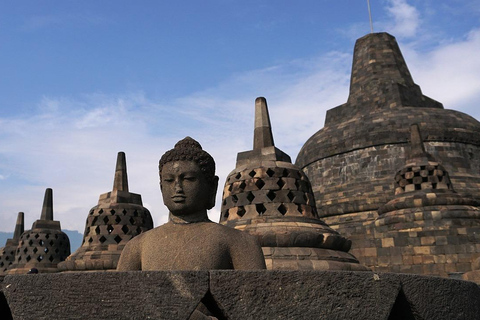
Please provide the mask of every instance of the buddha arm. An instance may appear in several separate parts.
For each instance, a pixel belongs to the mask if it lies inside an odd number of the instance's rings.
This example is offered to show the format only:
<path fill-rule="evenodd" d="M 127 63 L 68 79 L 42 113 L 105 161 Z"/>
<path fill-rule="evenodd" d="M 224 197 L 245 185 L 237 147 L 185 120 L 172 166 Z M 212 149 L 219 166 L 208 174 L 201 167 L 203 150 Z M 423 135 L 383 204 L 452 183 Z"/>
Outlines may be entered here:
<path fill-rule="evenodd" d="M 131 239 L 124 248 L 120 257 L 117 267 L 117 271 L 127 271 L 142 270 L 141 257 L 141 242 L 138 236 L 138 238 Z"/>
<path fill-rule="evenodd" d="M 231 247 L 230 250 L 232 260 L 234 269 L 245 270 L 266 269 L 265 261 L 261 246 L 257 242 L 255 237 L 249 234 L 245 233 L 241 237 L 237 237 L 236 240 Z"/>

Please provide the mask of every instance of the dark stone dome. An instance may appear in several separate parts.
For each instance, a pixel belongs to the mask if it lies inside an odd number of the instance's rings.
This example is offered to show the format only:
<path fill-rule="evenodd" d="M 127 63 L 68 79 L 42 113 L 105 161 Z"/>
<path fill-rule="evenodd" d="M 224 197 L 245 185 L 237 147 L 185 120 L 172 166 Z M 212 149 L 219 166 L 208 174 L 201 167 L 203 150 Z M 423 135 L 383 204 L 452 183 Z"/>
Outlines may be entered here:
<path fill-rule="evenodd" d="M 327 111 L 325 126 L 311 137 L 303 146 L 296 159 L 296 164 L 301 167 L 311 180 L 320 216 L 331 216 L 362 211 L 377 210 L 379 206 L 387 202 L 392 192 L 391 175 L 404 164 L 404 152 L 409 138 L 410 126 L 416 122 L 423 134 L 427 150 L 445 164 L 460 192 L 480 196 L 480 123 L 470 116 L 458 111 L 444 109 L 442 104 L 422 94 L 419 86 L 414 83 L 394 37 L 385 33 L 368 34 L 359 39 L 355 46 L 349 97 L 347 103 Z"/>

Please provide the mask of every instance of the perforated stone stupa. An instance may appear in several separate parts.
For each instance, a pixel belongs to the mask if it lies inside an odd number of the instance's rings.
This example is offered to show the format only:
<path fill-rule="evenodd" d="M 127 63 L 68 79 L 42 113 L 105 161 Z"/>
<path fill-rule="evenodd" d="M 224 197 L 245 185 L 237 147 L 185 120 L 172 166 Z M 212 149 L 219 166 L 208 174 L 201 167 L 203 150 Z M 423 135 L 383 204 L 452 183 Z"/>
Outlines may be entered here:
<path fill-rule="evenodd" d="M 153 222 L 149 210 L 143 207 L 141 195 L 129 192 L 125 152 L 118 152 L 113 188 L 111 192 L 100 195 L 98 204 L 90 210 L 87 217 L 85 230 L 82 245 L 59 266 L 60 271 L 84 271 L 115 270 L 122 251 L 128 241 L 141 233 L 153 228 Z"/>
<path fill-rule="evenodd" d="M 70 244 L 68 236 L 61 230 L 60 222 L 53 220 L 53 189 L 46 188 L 43 206 L 40 219 L 34 222 L 31 229 L 23 233 L 20 237 L 15 256 L 15 261 L 7 272 L 9 274 L 26 274 L 30 269 L 35 268 L 41 273 L 49 273 L 58 272 L 57 264 L 65 259 L 70 253 Z"/>
<path fill-rule="evenodd" d="M 4 247 L 0 249 L 0 275 L 5 275 L 7 270 L 11 267 L 15 259 L 15 255 L 20 238 L 24 231 L 24 213 L 19 211 L 17 218 L 16 224 L 14 232 L 12 239 L 8 239 Z"/>
<path fill-rule="evenodd" d="M 256 236 L 262 247 L 268 269 L 302 270 L 366 270 L 348 251 L 351 245 L 350 241 L 329 227 L 318 218 L 314 197 L 308 178 L 298 167 L 292 164 L 289 156 L 274 146 L 269 116 L 265 98 L 257 98 L 255 104 L 254 150 L 238 153 L 236 168 L 229 174 L 224 188 L 220 223 L 246 231 Z"/>

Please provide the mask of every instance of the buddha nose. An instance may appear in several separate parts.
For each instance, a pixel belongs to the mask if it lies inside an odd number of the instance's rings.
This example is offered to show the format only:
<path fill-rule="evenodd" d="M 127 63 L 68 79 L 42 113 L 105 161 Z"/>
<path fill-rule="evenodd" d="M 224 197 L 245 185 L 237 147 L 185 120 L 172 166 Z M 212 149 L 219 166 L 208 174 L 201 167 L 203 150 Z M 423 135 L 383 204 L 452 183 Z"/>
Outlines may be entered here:
<path fill-rule="evenodd" d="M 175 183 L 175 192 L 183 192 L 183 187 L 181 181 L 177 180 Z"/>

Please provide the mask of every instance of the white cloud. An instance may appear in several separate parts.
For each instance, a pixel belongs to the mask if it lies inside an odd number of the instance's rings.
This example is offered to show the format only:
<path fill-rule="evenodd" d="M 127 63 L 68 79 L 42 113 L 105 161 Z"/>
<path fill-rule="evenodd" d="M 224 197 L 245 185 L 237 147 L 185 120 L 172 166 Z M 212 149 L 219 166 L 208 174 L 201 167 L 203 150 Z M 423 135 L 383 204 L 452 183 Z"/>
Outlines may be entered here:
<path fill-rule="evenodd" d="M 480 103 L 480 61 L 477 56 L 480 51 L 480 29 L 474 29 L 467 34 L 464 38 L 441 45 L 428 52 L 422 53 L 408 46 L 403 51 L 415 82 L 420 85 L 424 94 L 443 103 L 445 108 L 461 110 L 473 116 L 477 119 L 480 119 L 480 111 L 478 107 Z"/>
<path fill-rule="evenodd" d="M 393 34 L 397 37 L 401 37 L 408 38 L 416 36 L 419 27 L 421 23 L 420 14 L 418 10 L 413 6 L 409 4 L 406 0 L 388 0 L 386 9 L 391 20 L 387 21 L 382 21 L 378 24 L 384 29 Z"/>

